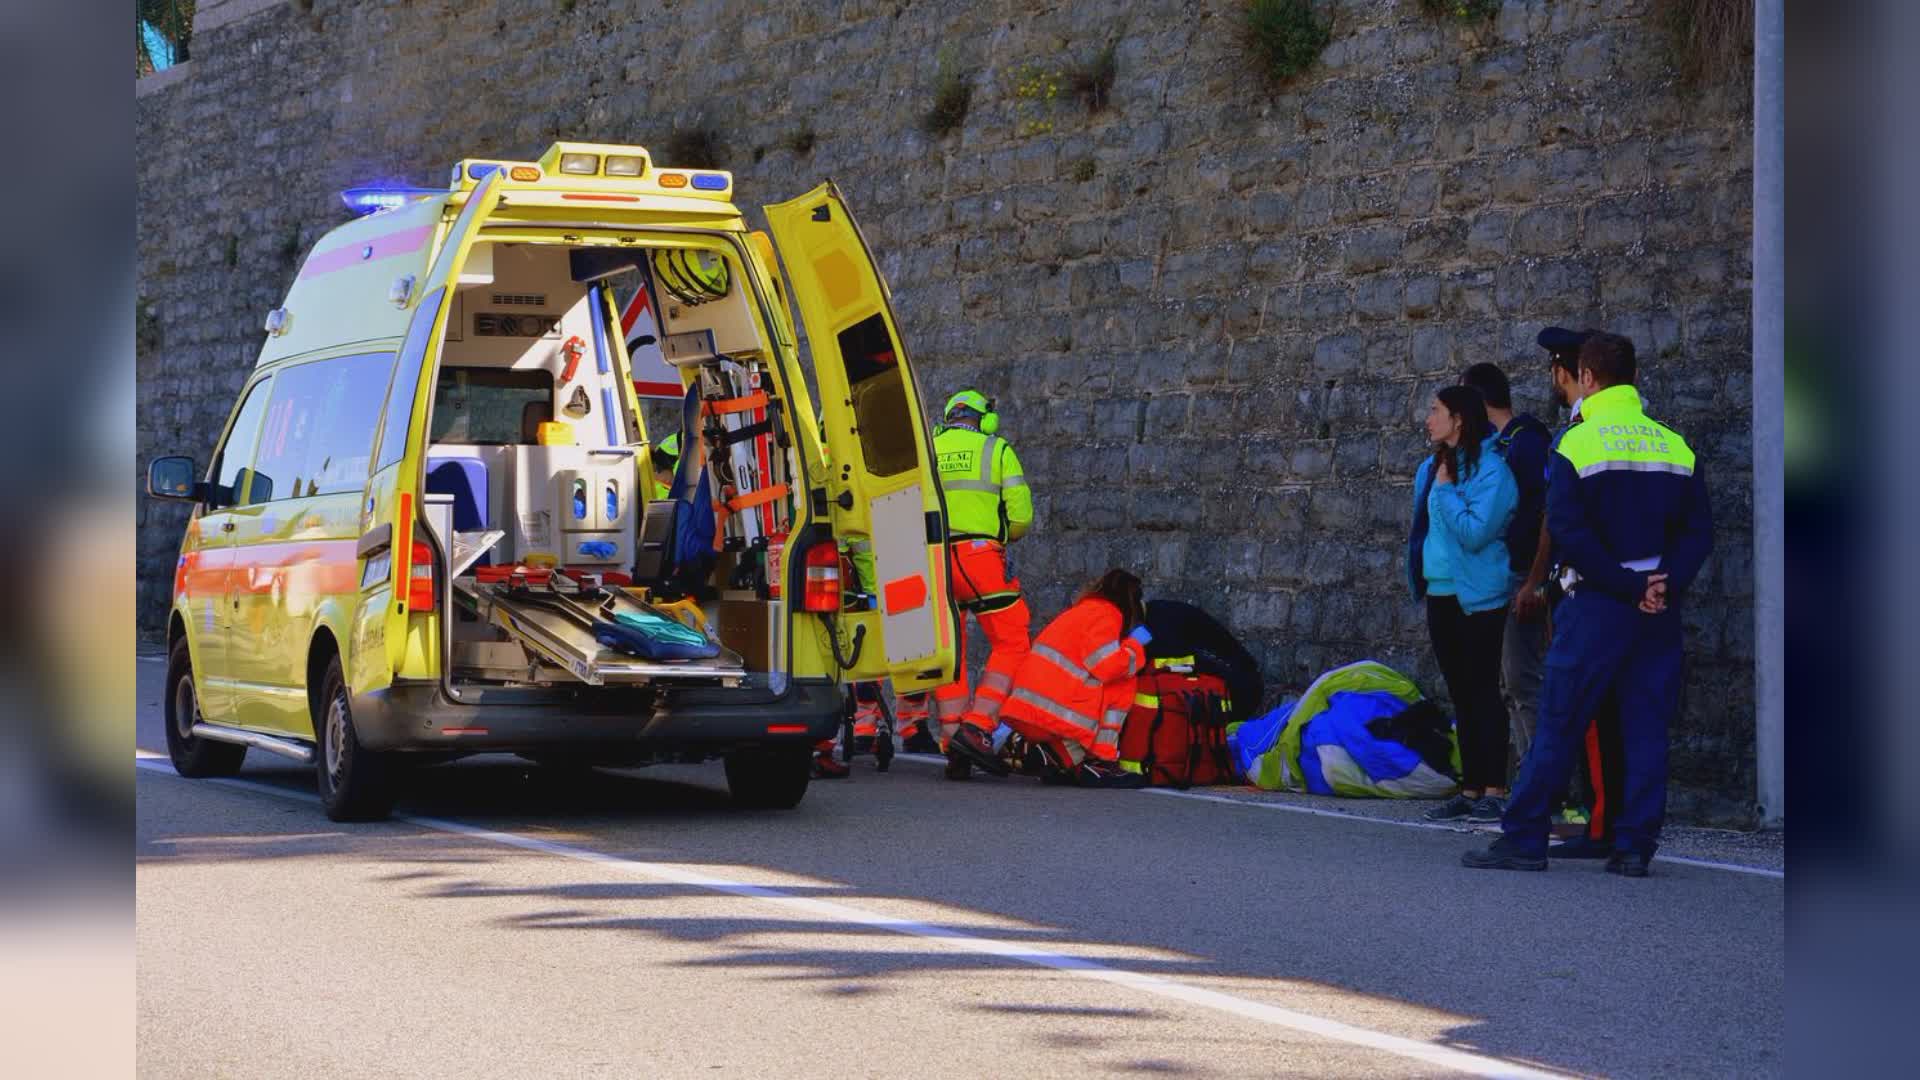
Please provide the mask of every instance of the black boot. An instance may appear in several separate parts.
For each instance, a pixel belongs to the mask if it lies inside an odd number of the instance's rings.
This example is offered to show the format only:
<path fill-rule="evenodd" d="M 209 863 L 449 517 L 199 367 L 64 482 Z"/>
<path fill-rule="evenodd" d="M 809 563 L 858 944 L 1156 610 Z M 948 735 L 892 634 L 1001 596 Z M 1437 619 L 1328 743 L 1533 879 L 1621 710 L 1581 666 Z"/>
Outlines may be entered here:
<path fill-rule="evenodd" d="M 1007 765 L 997 756 L 985 732 L 970 724 L 962 724 L 950 739 L 948 752 L 949 758 L 961 760 L 992 775 L 1005 777 L 1010 771 Z"/>
<path fill-rule="evenodd" d="M 1616 852 L 1608 860 L 1605 866 L 1606 872 L 1634 878 L 1643 878 L 1650 875 L 1650 858 L 1645 854 L 1630 852 Z"/>
<path fill-rule="evenodd" d="M 1503 836 L 1493 841 L 1486 849 L 1467 851 L 1461 857 L 1462 865 L 1469 868 L 1526 871 L 1542 871 L 1547 869 L 1548 861 L 1545 856 L 1529 854 L 1507 838 Z"/>
<path fill-rule="evenodd" d="M 912 732 L 903 740 L 902 747 L 903 752 L 936 755 L 940 753 L 938 743 L 924 725 L 917 725 Z"/>

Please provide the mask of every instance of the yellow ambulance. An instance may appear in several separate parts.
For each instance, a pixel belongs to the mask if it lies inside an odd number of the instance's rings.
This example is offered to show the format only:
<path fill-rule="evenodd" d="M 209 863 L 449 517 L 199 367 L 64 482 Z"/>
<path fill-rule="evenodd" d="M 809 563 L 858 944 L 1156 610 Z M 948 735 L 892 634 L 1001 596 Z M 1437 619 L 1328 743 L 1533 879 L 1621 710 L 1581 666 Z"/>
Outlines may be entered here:
<path fill-rule="evenodd" d="M 338 821 L 385 817 L 410 766 L 480 752 L 508 752 L 560 767 L 720 760 L 737 804 L 789 809 L 805 795 L 814 745 L 841 725 L 843 683 L 888 678 L 898 690 L 929 689 L 953 677 L 956 621 L 946 575 L 944 508 L 923 401 L 880 274 L 852 215 L 832 183 L 765 210 L 772 235 L 747 229 L 728 172 L 660 167 L 643 147 L 561 142 L 536 161 L 462 160 L 446 189 L 359 189 L 345 194 L 359 216 L 326 235 L 307 256 L 283 304 L 267 315 L 263 350 L 204 469 L 185 456 L 150 461 L 148 495 L 194 503 L 179 558 L 168 625 L 166 736 L 175 769 L 194 778 L 234 773 L 250 748 L 313 763 L 326 813 Z M 649 353 L 678 386 L 670 431 L 647 430 L 623 317 L 638 307 L 656 320 Z M 853 574 L 842 550 L 857 538 L 871 543 L 871 572 Z M 655 467 L 673 469 L 668 497 L 657 497 Z M 653 452 L 677 434 L 677 463 Z"/>

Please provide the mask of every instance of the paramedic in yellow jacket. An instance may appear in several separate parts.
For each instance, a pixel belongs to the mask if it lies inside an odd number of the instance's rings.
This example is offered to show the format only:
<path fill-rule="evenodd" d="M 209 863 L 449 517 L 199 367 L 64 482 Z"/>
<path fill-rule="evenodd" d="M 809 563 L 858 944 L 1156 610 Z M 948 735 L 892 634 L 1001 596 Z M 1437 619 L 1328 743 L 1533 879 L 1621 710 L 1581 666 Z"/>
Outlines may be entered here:
<path fill-rule="evenodd" d="M 1032 495 L 1013 447 L 997 435 L 999 418 L 992 399 L 971 388 L 952 395 L 933 443 L 947 506 L 952 589 L 961 611 L 974 613 L 991 648 L 979 687 L 970 696 L 962 626 L 956 680 L 934 692 L 934 714 L 949 761 L 947 776 L 961 780 L 971 772 L 964 756 L 954 753 L 954 740 L 966 742 L 973 751 L 991 753 L 990 733 L 998 726 L 1000 710 L 1012 689 L 1012 677 L 1028 653 L 1030 614 L 1018 582 L 1009 575 L 1005 546 L 1025 535 L 1033 521 Z M 903 706 L 902 729 L 910 720 Z"/>

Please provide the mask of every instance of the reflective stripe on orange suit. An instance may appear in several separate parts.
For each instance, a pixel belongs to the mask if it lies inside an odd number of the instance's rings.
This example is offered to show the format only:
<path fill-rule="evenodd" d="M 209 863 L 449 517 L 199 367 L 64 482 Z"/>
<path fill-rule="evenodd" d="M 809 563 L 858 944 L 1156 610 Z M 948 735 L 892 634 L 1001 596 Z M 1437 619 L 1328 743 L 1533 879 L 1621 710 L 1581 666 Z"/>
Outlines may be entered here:
<path fill-rule="evenodd" d="M 939 726 L 943 749 L 962 722 L 990 731 L 996 728 L 1016 674 L 1027 655 L 1031 617 L 1017 581 L 1008 577 L 1004 548 L 995 540 L 958 540 L 950 544 L 951 585 L 956 601 L 976 617 L 991 649 L 977 691 L 969 686 L 963 626 L 957 643 L 956 680 L 934 691 L 933 713 Z"/>
<path fill-rule="evenodd" d="M 1123 616 L 1111 602 L 1096 598 L 1078 602 L 1043 629 L 1015 676 L 1013 689 L 1000 718 L 1029 739 L 1064 744 L 1073 763 L 1088 755 L 1103 761 L 1117 761 L 1120 733 L 1135 693 L 1137 676 L 1147 662 L 1140 643 L 1122 636 Z"/>

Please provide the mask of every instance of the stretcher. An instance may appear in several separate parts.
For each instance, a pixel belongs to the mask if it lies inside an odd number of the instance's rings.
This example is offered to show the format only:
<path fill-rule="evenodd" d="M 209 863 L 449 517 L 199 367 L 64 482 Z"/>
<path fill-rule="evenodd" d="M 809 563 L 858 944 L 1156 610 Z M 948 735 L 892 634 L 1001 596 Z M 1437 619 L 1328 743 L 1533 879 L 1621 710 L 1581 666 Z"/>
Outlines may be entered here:
<path fill-rule="evenodd" d="M 648 616 L 677 621 L 676 613 L 653 605 L 636 590 L 607 582 L 599 573 L 557 567 L 547 572 L 519 570 L 455 578 L 453 590 L 458 601 L 483 621 L 492 624 L 546 663 L 587 685 L 636 685 L 661 680 L 712 679 L 729 688 L 743 685 L 747 666 L 739 654 L 720 646 L 710 659 L 652 660 L 608 648 L 599 640 L 605 624 L 634 621 Z"/>

